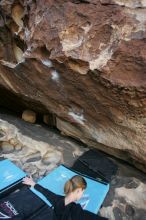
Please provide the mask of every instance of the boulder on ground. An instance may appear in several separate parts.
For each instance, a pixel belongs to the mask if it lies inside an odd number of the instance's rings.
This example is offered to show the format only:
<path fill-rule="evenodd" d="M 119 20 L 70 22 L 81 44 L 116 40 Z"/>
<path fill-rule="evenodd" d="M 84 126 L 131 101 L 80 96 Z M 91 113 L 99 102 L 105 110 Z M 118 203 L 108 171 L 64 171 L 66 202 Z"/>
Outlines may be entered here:
<path fill-rule="evenodd" d="M 45 124 L 49 124 L 49 115 L 43 115 L 43 121 Z"/>
<path fill-rule="evenodd" d="M 35 123 L 36 121 L 36 113 L 34 111 L 30 110 L 25 110 L 22 115 L 22 119 L 25 121 L 32 123 Z"/>
<path fill-rule="evenodd" d="M 12 153 L 14 150 L 14 146 L 11 144 L 7 142 L 4 142 L 1 144 L 2 152 L 6 154 L 7 153 Z"/>
<path fill-rule="evenodd" d="M 48 126 L 52 126 L 52 127 L 56 125 L 56 118 L 54 114 L 49 113 L 44 115 L 43 116 L 43 121 L 44 123 L 50 125 Z"/>

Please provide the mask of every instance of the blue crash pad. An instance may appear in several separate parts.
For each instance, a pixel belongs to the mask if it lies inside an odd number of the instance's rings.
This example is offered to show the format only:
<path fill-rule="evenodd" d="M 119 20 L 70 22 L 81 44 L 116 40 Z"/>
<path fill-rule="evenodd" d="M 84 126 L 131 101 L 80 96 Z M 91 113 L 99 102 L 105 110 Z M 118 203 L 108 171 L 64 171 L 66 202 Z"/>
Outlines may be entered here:
<path fill-rule="evenodd" d="M 109 189 L 109 184 L 106 185 L 99 182 L 95 180 L 90 178 L 91 177 L 84 176 L 87 182 L 87 189 L 86 189 L 82 198 L 79 202 L 83 208 L 96 214 L 100 208 L 102 204 Z M 73 176 L 77 174 L 79 174 L 62 165 L 59 166 L 59 167 L 54 170 L 45 177 L 37 183 L 55 193 L 60 195 L 64 195 L 63 190 L 65 182 Z M 50 202 L 39 192 L 33 188 L 31 188 L 32 192 L 33 192 L 37 195 L 50 206 L 52 206 Z"/>
<path fill-rule="evenodd" d="M 24 172 L 13 163 L 7 159 L 5 160 L 0 161 L 0 193 L 2 193 L 7 190 L 11 187 L 17 184 L 18 184 L 19 181 L 26 176 L 26 173 Z"/>

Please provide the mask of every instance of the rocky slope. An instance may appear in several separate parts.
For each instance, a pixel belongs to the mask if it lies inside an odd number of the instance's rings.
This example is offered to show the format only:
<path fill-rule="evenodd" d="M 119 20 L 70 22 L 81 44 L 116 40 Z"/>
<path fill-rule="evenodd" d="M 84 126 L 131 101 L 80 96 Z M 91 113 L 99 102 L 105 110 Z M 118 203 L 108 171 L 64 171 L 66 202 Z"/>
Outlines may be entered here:
<path fill-rule="evenodd" d="M 0 104 L 19 112 L 26 109 L 30 109 L 42 114 L 52 113 L 56 119 L 56 126 L 65 134 L 76 138 L 89 145 L 100 149 L 128 161 L 136 166 L 141 170 L 146 171 L 146 15 L 146 0 L 140 0 L 135 1 L 113 0 L 86 0 L 82 1 L 74 0 L 26 0 L 22 1 L 14 0 L 2 0 L 0 3 Z"/>

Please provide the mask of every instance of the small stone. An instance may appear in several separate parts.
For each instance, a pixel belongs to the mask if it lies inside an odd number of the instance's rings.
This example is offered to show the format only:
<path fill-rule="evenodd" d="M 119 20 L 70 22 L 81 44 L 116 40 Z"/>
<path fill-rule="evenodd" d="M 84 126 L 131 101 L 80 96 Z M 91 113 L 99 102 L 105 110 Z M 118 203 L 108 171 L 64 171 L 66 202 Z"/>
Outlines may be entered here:
<path fill-rule="evenodd" d="M 32 123 L 35 123 L 36 121 L 36 113 L 33 111 L 29 110 L 25 110 L 22 115 L 22 119 L 25 121 Z"/>
<path fill-rule="evenodd" d="M 9 140 L 9 143 L 14 146 L 18 144 L 18 141 L 14 138 L 13 138 Z"/>
<path fill-rule="evenodd" d="M 134 180 L 133 180 L 129 181 L 129 182 L 125 184 L 125 188 L 132 189 L 133 188 L 137 188 L 139 185 L 139 183 Z"/>
<path fill-rule="evenodd" d="M 22 145 L 21 144 L 17 144 L 15 147 L 16 152 L 17 151 L 21 151 L 22 149 Z"/>
<path fill-rule="evenodd" d="M 2 151 L 4 154 L 11 153 L 14 151 L 14 146 L 11 144 L 7 142 L 3 142 L 1 146 L 2 150 Z"/>

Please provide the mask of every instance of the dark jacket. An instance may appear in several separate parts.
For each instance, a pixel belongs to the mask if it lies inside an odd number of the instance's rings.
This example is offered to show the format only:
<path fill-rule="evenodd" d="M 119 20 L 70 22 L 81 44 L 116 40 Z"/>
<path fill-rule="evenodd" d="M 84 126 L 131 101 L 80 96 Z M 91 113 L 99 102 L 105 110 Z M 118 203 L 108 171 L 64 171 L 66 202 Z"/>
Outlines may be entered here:
<path fill-rule="evenodd" d="M 43 194 L 51 203 L 54 209 L 54 210 L 57 220 L 107 220 L 107 218 L 101 217 L 86 210 L 83 210 L 80 204 L 77 204 L 73 202 L 65 206 L 65 197 L 63 196 L 58 195 L 41 186 L 37 184 L 33 187 L 37 190 Z M 55 220 L 55 217 L 54 218 Z"/>

